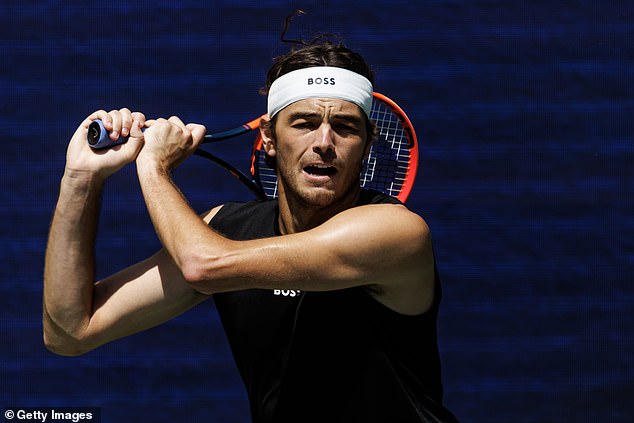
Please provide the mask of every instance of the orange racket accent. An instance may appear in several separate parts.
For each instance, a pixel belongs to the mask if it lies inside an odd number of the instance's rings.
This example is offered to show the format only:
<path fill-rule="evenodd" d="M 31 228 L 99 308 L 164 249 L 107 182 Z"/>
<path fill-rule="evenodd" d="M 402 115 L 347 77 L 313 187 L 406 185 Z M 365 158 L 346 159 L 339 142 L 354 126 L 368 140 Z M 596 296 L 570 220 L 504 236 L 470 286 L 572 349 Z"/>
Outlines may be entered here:
<path fill-rule="evenodd" d="M 268 115 L 266 114 L 264 114 L 259 117 L 243 125 L 246 129 L 250 130 L 254 130 L 259 128 L 261 119 L 267 117 Z"/>
<path fill-rule="evenodd" d="M 397 196 L 398 199 L 403 202 L 407 199 L 411 192 L 417 175 L 419 155 L 418 148 L 418 141 L 416 133 L 410 120 L 402 108 L 396 103 L 385 95 L 375 92 L 373 94 L 375 98 L 380 100 L 389 105 L 396 114 L 403 120 L 402 124 L 409 142 L 409 164 L 403 185 Z"/>

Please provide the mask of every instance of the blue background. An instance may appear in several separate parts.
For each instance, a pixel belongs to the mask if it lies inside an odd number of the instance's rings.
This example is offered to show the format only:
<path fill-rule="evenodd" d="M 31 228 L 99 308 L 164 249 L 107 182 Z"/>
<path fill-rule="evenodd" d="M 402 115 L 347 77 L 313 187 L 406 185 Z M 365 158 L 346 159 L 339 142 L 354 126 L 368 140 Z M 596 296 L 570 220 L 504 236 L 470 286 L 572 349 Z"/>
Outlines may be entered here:
<path fill-rule="evenodd" d="M 247 422 L 247 403 L 211 301 L 158 328 L 111 344 L 78 358 L 60 358 L 44 350 L 40 336 L 43 256 L 48 227 L 63 169 L 66 144 L 79 122 L 95 109 L 127 106 L 151 116 L 179 115 L 185 120 L 205 123 L 211 132 L 231 128 L 264 112 L 265 99 L 257 94 L 272 57 L 287 51 L 278 38 L 285 15 L 298 6 L 309 12 L 294 23 L 288 36 L 307 37 L 319 31 L 339 33 L 349 46 L 365 55 L 377 73 L 376 89 L 402 104 L 419 132 L 422 156 L 418 180 L 408 205 L 425 217 L 432 229 L 445 295 L 439 326 L 447 405 L 464 422 L 621 422 L 634 421 L 634 296 L 632 288 L 634 256 L 634 143 L 634 3 L 625 1 L 352 1 L 348 2 L 230 1 L 9 1 L 0 4 L 0 258 L 0 406 L 98 406 L 106 422 Z M 111 178 L 105 190 L 97 251 L 99 277 L 151 255 L 159 246 L 142 201 L 132 166 Z M 195 156 L 178 169 L 175 178 L 197 211 L 230 200 L 250 199 L 250 193 L 209 162 Z M 247 164 L 249 140 L 212 148 L 231 162 Z"/>

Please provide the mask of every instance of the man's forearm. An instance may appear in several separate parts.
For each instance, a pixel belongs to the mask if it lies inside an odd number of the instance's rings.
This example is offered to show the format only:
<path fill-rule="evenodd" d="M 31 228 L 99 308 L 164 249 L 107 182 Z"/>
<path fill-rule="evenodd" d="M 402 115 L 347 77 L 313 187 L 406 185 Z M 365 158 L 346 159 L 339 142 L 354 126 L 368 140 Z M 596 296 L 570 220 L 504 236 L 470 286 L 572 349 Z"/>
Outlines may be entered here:
<path fill-rule="evenodd" d="M 190 207 L 181 193 L 173 183 L 169 174 L 164 171 L 148 166 L 138 166 L 139 179 L 148 211 L 160 240 L 187 280 L 192 261 L 196 259 L 198 247 L 209 243 L 215 235 L 207 226 L 197 213 Z"/>
<path fill-rule="evenodd" d="M 61 342 L 79 338 L 89 322 L 92 311 L 93 290 L 95 274 L 94 257 L 94 247 L 100 203 L 102 182 L 84 174 L 66 172 L 62 179 L 58 201 L 51 225 L 45 259 L 44 278 L 44 331 L 45 341 L 49 347 L 55 348 Z"/>

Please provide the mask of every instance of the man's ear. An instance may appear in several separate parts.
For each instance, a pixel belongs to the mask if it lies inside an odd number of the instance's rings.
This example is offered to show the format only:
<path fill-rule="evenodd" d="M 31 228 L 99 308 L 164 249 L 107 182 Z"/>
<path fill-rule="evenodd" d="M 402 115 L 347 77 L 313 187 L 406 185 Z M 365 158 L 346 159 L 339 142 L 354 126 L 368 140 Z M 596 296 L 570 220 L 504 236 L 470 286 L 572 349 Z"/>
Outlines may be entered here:
<path fill-rule="evenodd" d="M 366 142 L 364 150 L 363 160 L 366 160 L 369 156 L 372 146 L 375 140 L 377 139 L 378 135 L 372 134 L 367 136 Z"/>
<path fill-rule="evenodd" d="M 261 119 L 259 130 L 262 140 L 263 148 L 266 153 L 269 157 L 276 157 L 276 144 L 273 127 L 273 122 L 266 116 Z"/>
<path fill-rule="evenodd" d="M 373 142 L 370 138 L 366 143 L 365 149 L 364 151 L 363 160 L 364 160 L 368 159 L 371 149 Z"/>

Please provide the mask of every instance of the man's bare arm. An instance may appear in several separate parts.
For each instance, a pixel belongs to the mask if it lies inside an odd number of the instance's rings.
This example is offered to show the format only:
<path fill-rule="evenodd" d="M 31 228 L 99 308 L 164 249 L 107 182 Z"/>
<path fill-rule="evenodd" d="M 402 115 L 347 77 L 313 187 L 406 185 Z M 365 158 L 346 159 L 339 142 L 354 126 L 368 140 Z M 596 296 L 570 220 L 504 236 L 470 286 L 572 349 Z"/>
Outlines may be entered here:
<path fill-rule="evenodd" d="M 174 316 L 206 298 L 184 282 L 180 271 L 169 256 L 163 252 L 95 284 L 94 246 L 102 185 L 107 177 L 134 159 L 142 145 L 139 128 L 143 119 L 142 115 L 123 109 L 108 113 L 101 111 L 95 112 L 82 122 L 70 142 L 67 154 L 67 164 L 51 226 L 45 259 L 43 319 L 44 343 L 54 352 L 65 355 L 76 355 L 116 338 L 153 326 Z M 136 128 L 136 137 L 132 136 L 125 145 L 100 153 L 92 152 L 86 142 L 86 134 L 89 124 L 96 118 L 102 119 L 110 131 L 126 135 Z M 132 128 L 133 118 L 137 126 Z"/>
<path fill-rule="evenodd" d="M 44 342 L 53 351 L 62 352 L 61 345 L 66 344 L 75 344 L 87 326 L 92 313 L 94 273 L 95 269 L 93 253 L 102 183 L 85 174 L 72 172 L 66 172 L 62 180 L 59 197 L 50 230 L 45 259 L 44 278 L 44 308 L 43 312 Z"/>
<path fill-rule="evenodd" d="M 312 291 L 332 290 L 365 285 L 372 287 L 377 299 L 393 309 L 404 314 L 417 314 L 428 310 L 433 298 L 434 264 L 429 229 L 423 219 L 402 206 L 386 204 L 358 207 L 344 211 L 318 227 L 308 231 L 279 237 L 244 241 L 231 241 L 212 230 L 190 208 L 167 174 L 141 167 L 139 175 L 150 214 L 164 246 L 193 288 L 207 294 L 252 288 L 293 289 Z"/>
<path fill-rule="evenodd" d="M 190 207 L 171 179 L 170 171 L 196 149 L 204 134 L 204 127 L 192 124 L 186 125 L 176 117 L 151 122 L 145 134 L 146 145 L 137 158 L 137 171 L 147 208 L 161 242 L 192 287 L 206 294 L 252 288 L 312 290 L 316 291 L 341 289 L 358 286 L 370 286 L 377 299 L 397 311 L 406 314 L 418 314 L 428 309 L 433 299 L 434 266 L 429 230 L 422 218 L 399 205 L 371 205 L 353 208 L 340 213 L 314 229 L 281 237 L 244 241 L 232 241 L 211 230 Z"/>
<path fill-rule="evenodd" d="M 207 296 L 192 289 L 185 281 L 169 255 L 162 251 L 143 261 L 96 283 L 94 281 L 94 260 L 93 253 L 98 207 L 98 190 L 87 189 L 71 179 L 63 182 L 58 205 L 53 219 L 46 255 L 44 282 L 44 343 L 51 351 L 64 355 L 78 355 L 118 338 L 150 328 L 174 317 L 204 300 Z"/>
<path fill-rule="evenodd" d="M 245 241 L 230 241 L 209 230 L 198 237 L 196 252 L 182 257 L 185 266 L 189 268 L 187 279 L 194 288 L 206 293 L 250 288 L 293 289 L 308 291 L 325 291 L 368 285 L 378 300 L 397 312 L 413 315 L 426 311 L 433 303 L 435 268 L 429 229 L 422 218 L 399 205 L 382 204 L 358 207 L 346 210 L 314 229 L 285 236 Z"/>

